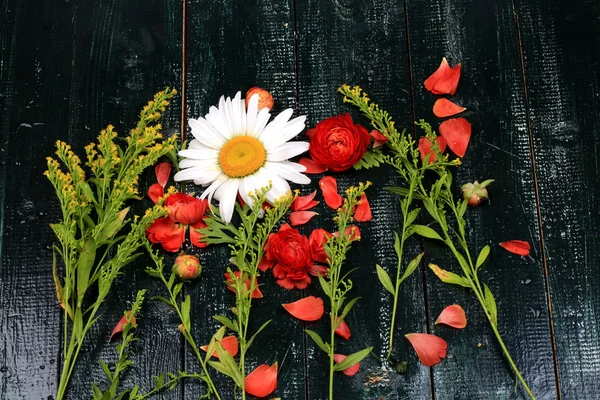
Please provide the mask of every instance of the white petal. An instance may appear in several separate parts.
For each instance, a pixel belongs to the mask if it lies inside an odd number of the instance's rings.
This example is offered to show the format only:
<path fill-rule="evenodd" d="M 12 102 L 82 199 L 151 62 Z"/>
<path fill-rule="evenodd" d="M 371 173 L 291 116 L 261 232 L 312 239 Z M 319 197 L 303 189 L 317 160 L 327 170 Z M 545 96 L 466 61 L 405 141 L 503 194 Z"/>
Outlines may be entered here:
<path fill-rule="evenodd" d="M 233 128 L 231 124 L 231 119 L 230 121 L 229 114 L 227 104 L 225 99 L 223 95 L 220 99 L 219 104 L 218 110 L 219 110 L 227 127 L 228 132 L 232 133 L 233 132 Z"/>
<path fill-rule="evenodd" d="M 231 108 L 233 125 L 234 129 L 233 134 L 238 135 L 241 133 L 245 133 L 245 127 L 246 126 L 242 127 L 242 112 L 246 111 L 240 108 L 240 101 L 241 93 L 238 91 L 235 96 L 231 101 Z"/>
<path fill-rule="evenodd" d="M 276 200 L 280 199 L 283 196 L 288 195 L 291 191 L 288 182 L 276 175 L 273 175 L 270 180 L 273 185 L 266 195 L 266 198 L 269 203 L 274 204 Z"/>
<path fill-rule="evenodd" d="M 188 147 L 188 149 L 211 149 L 203 145 L 196 139 L 192 139 L 189 144 Z"/>
<path fill-rule="evenodd" d="M 246 124 L 246 134 L 253 136 L 256 121 L 258 112 L 258 101 L 259 97 L 257 93 L 251 96 L 248 104 Z"/>
<path fill-rule="evenodd" d="M 214 176 L 214 171 L 220 169 L 220 167 L 213 165 L 209 166 L 200 166 L 188 168 L 180 171 L 175 174 L 174 179 L 177 182 L 189 180 L 201 180 L 206 181 L 206 176 Z"/>
<path fill-rule="evenodd" d="M 247 205 L 251 206 L 255 202 L 251 196 L 250 198 L 250 194 L 254 194 L 255 190 L 254 186 L 252 185 L 252 181 L 248 177 L 244 177 L 246 178 L 240 179 L 239 186 L 239 193 L 242 198 Z"/>
<path fill-rule="evenodd" d="M 309 147 L 309 143 L 297 141 L 298 142 L 291 142 L 285 143 L 280 146 L 267 151 L 267 161 L 283 161 L 308 151 Z"/>
<path fill-rule="evenodd" d="M 218 188 L 225 182 L 229 179 L 225 174 L 221 174 L 211 183 L 205 191 L 201 194 L 200 199 L 203 199 L 208 197 L 208 202 L 211 203 L 213 195 Z"/>
<path fill-rule="evenodd" d="M 256 118 L 255 126 L 254 127 L 252 133 L 248 134 L 254 137 L 259 137 L 263 131 L 268 122 L 271 115 L 269 112 L 269 109 L 265 107 L 265 108 L 261 109 Z"/>
<path fill-rule="evenodd" d="M 267 150 L 278 146 L 288 141 L 296 136 L 305 128 L 305 124 L 306 116 L 300 116 L 286 123 L 286 124 L 275 131 L 270 131 L 268 135 L 266 130 L 270 127 L 268 125 L 261 137 L 261 141 L 264 143 Z"/>
<path fill-rule="evenodd" d="M 200 160 L 205 160 L 209 159 L 216 160 L 219 156 L 219 151 L 212 149 L 206 147 L 200 144 L 201 148 L 191 149 L 187 149 L 179 151 L 178 154 L 179 156 L 191 159 Z"/>
<path fill-rule="evenodd" d="M 225 122 L 223 114 L 219 109 L 214 106 L 211 106 L 209 112 L 205 117 L 206 120 L 210 122 L 219 133 L 227 140 L 231 138 L 231 131 L 227 123 Z"/>
<path fill-rule="evenodd" d="M 217 190 L 214 196 L 219 198 L 219 208 L 221 217 L 225 223 L 230 223 L 235 207 L 235 203 L 238 191 L 239 185 L 239 181 L 236 179 L 229 179 L 220 186 Z"/>
<path fill-rule="evenodd" d="M 286 124 L 293 113 L 293 109 L 286 109 L 274 118 L 274 120 L 269 123 L 258 137 L 263 143 L 273 137 L 278 136 L 280 131 Z"/>
<path fill-rule="evenodd" d="M 195 167 L 200 167 L 204 168 L 208 170 L 212 168 L 216 168 L 220 170 L 220 167 L 218 163 L 215 159 L 209 159 L 201 160 L 185 158 L 179 162 L 179 168 L 183 170 L 183 169 Z"/>
<path fill-rule="evenodd" d="M 271 162 L 267 161 L 263 167 L 282 178 L 298 184 L 308 184 L 312 181 L 307 176 L 300 173 L 295 165 L 300 165 L 305 171 L 305 168 L 299 164 L 283 161 L 285 162 Z"/>
<path fill-rule="evenodd" d="M 217 150 L 221 148 L 225 142 L 224 137 L 219 134 L 210 123 L 203 118 L 199 118 L 198 120 L 190 119 L 188 122 L 192 130 L 192 133 L 197 140 L 201 143 L 206 146 Z"/>
<path fill-rule="evenodd" d="M 240 133 L 245 135 L 247 130 L 247 114 L 246 110 L 245 99 L 241 99 L 240 101 L 241 117 L 242 115 L 241 121 L 241 125 L 242 129 L 241 129 Z"/>

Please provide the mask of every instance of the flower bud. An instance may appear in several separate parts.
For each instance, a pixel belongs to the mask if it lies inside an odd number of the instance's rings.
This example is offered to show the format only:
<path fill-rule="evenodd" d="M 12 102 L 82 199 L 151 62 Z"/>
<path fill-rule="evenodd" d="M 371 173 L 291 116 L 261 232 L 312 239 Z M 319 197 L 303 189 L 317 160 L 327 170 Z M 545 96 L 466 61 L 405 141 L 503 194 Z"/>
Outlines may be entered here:
<path fill-rule="evenodd" d="M 258 102 L 258 109 L 260 110 L 266 107 L 272 109 L 274 105 L 274 100 L 271 94 L 266 90 L 259 87 L 253 87 L 247 91 L 245 99 L 246 103 L 246 107 L 248 107 L 249 102 L 251 98 L 254 94 L 258 94 L 259 97 Z"/>
<path fill-rule="evenodd" d="M 477 182 L 464 184 L 461 188 L 463 196 L 463 199 L 468 199 L 468 203 L 470 207 L 475 207 L 480 204 L 484 201 L 488 199 L 488 192 L 486 186 L 493 182 L 493 180 L 487 180 L 481 183 Z"/>
<path fill-rule="evenodd" d="M 182 254 L 177 257 L 173 266 L 173 270 L 180 279 L 185 280 L 190 280 L 195 278 L 199 276 L 201 272 L 202 268 L 198 259 L 196 256 L 184 254 Z"/>

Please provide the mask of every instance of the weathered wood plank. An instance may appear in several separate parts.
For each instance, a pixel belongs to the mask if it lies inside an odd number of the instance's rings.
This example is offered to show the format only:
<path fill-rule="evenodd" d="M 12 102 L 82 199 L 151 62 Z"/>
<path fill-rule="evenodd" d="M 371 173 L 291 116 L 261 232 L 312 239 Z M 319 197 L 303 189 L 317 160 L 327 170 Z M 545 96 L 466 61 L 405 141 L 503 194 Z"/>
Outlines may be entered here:
<path fill-rule="evenodd" d="M 356 111 L 345 106 L 336 90 L 341 84 L 361 85 L 373 99 L 394 116 L 398 126 L 411 127 L 408 61 L 405 30 L 404 8 L 402 3 L 376 0 L 333 2 L 297 1 L 297 15 L 300 111 L 309 115 L 309 126 L 313 127 L 322 119 L 348 111 L 357 116 Z M 393 231 L 399 231 L 400 211 L 397 197 L 383 190 L 384 186 L 394 185 L 396 180 L 390 169 L 380 169 L 337 174 L 340 192 L 359 181 L 372 180 L 373 186 L 368 193 L 375 220 L 360 225 L 363 238 L 350 251 L 346 265 L 347 270 L 355 268 L 350 277 L 355 284 L 351 295 L 362 297 L 346 319 L 354 336 L 346 343 L 340 339 L 336 342 L 337 352 L 348 354 L 368 346 L 374 346 L 374 354 L 385 359 L 392 302 L 376 277 L 375 262 L 387 268 L 395 268 L 396 262 L 393 247 Z M 395 373 L 393 364 L 370 357 L 361 362 L 360 372 L 351 378 L 337 373 L 334 392 L 338 399 L 378 398 L 395 399 L 431 398 L 429 370 L 412 362 L 405 376 Z M 411 355 L 403 334 L 425 330 L 425 314 L 422 279 L 417 272 L 403 285 L 398 315 L 393 358 L 406 361 Z M 308 399 L 327 399 L 328 383 L 328 364 L 326 355 L 307 336 Z M 320 214 L 309 227 L 321 227 L 333 231 L 332 211 L 323 204 L 317 210 Z M 327 338 L 328 326 L 327 317 L 317 324 L 311 324 L 310 328 Z M 409 244 L 408 256 L 413 257 L 421 250 L 417 238 Z M 318 296 L 324 295 L 316 282 L 306 293 Z M 368 126 L 370 122 L 358 117 L 356 121 Z M 313 179 L 315 189 L 321 175 Z"/>
<path fill-rule="evenodd" d="M 68 27 L 73 4 L 56 1 L 50 1 L 39 7 L 29 2 L 7 1 L 2 3 L 0 19 L 1 75 L 1 95 L 2 109 L 0 133 L 0 227 L 2 234 L 0 241 L 0 399 L 30 399 L 47 398 L 55 393 L 60 342 L 59 335 L 60 319 L 52 277 L 51 231 L 48 224 L 59 217 L 60 211 L 50 199 L 52 187 L 42 174 L 46 167 L 45 157 L 52 153 L 55 140 L 63 136 L 69 126 L 69 89 L 72 36 Z M 66 57 L 53 57 L 52 54 L 66 54 Z"/>
<path fill-rule="evenodd" d="M 424 90 L 423 82 L 438 66 L 442 56 L 446 56 L 451 64 L 462 63 L 463 69 L 457 93 L 452 100 L 468 108 L 465 117 L 474 125 L 471 142 L 463 163 L 454 178 L 458 196 L 461 184 L 475 180 L 496 179 L 490 187 L 490 202 L 467 212 L 468 234 L 474 258 L 484 245 L 489 244 L 493 249 L 483 271 L 482 280 L 490 286 L 498 306 L 499 328 L 512 355 L 538 399 L 556 399 L 556 390 L 547 304 L 536 206 L 535 189 L 523 93 L 515 18 L 511 4 L 503 1 L 486 2 L 470 1 L 453 2 L 409 0 L 407 4 L 416 116 L 434 122 L 434 128 L 440 121 L 432 115 L 432 107 L 437 97 Z M 427 277 L 429 315 L 432 332 L 448 340 L 448 358 L 433 369 L 436 399 L 473 398 L 504 398 L 513 390 L 515 379 L 473 294 L 442 283 L 428 270 Z M 432 324 L 443 308 L 453 303 L 461 304 L 467 313 L 468 327 L 460 332 Z M 455 271 L 459 268 L 449 253 L 427 241 L 425 248 L 427 261 Z M 513 239 L 528 240 L 532 245 L 532 258 L 521 259 L 502 250 L 497 243 Z M 510 398 L 527 398 L 522 389 Z"/>
<path fill-rule="evenodd" d="M 295 108 L 296 96 L 293 31 L 293 6 L 291 1 L 233 1 L 187 0 L 187 58 L 188 62 L 187 109 L 189 119 L 205 115 L 211 105 L 217 104 L 221 95 L 233 97 L 238 90 L 244 92 L 252 86 L 263 87 L 271 91 L 275 99 L 275 115 L 287 107 Z M 305 399 L 303 326 L 285 315 L 281 303 L 295 301 L 301 293 L 284 290 L 276 284 L 269 273 L 259 280 L 265 297 L 254 303 L 251 330 L 256 329 L 269 318 L 274 320 L 256 339 L 247 357 L 247 373 L 259 364 L 279 362 L 279 377 L 277 391 L 271 396 L 286 399 Z M 207 343 L 217 329 L 219 324 L 211 317 L 218 314 L 232 316 L 229 308 L 234 305 L 233 294 L 225 289 L 223 274 L 228 266 L 229 250 L 223 247 L 216 247 L 201 251 L 191 251 L 200 255 L 205 267 L 201 281 L 187 292 L 192 295 L 192 319 L 194 336 L 199 343 Z M 232 399 L 232 381 L 212 370 L 223 399 Z M 197 397 L 204 390 L 197 385 L 186 385 L 185 398 Z M 186 369 L 198 369 L 197 363 L 192 353 L 186 353 Z M 187 190 L 200 193 L 202 189 L 191 186 Z"/>
<path fill-rule="evenodd" d="M 515 2 L 520 24 L 530 119 L 538 173 L 542 221 L 556 341 L 557 356 L 562 399 L 599 398 L 600 340 L 598 329 L 598 317 L 600 313 L 600 295 L 597 289 L 597 282 L 600 277 L 598 239 L 599 212 L 598 203 L 600 177 L 598 167 L 600 140 L 598 129 L 600 118 L 598 95 L 600 84 L 600 43 L 597 39 L 599 34 L 600 4 L 594 1 L 520 1 Z"/>

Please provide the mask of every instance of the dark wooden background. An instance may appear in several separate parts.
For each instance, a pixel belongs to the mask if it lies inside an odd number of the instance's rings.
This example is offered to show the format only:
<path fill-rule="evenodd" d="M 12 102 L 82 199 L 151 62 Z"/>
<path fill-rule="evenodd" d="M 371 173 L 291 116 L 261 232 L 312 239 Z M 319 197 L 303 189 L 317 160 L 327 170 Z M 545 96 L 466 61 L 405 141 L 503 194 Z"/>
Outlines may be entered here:
<path fill-rule="evenodd" d="M 198 0 L 1 0 L 0 5 L 0 255 L 0 399 L 53 399 L 60 369 L 61 323 L 51 273 L 51 245 L 54 239 L 48 224 L 58 221 L 59 211 L 51 186 L 42 174 L 56 139 L 69 141 L 79 152 L 110 122 L 123 134 L 132 127 L 141 106 L 167 84 L 180 90 L 163 123 L 168 133 L 180 131 L 187 117 L 202 116 L 221 94 L 231 95 L 257 85 L 270 89 L 276 98 L 275 112 L 288 107 L 308 116 L 309 127 L 326 117 L 347 111 L 335 89 L 342 83 L 359 84 L 404 127 L 410 128 L 415 117 L 437 122 L 430 110 L 435 98 L 421 84 L 444 56 L 464 69 L 455 101 L 467 107 L 474 130 L 469 150 L 455 182 L 493 178 L 490 203 L 469 212 L 469 232 L 473 249 L 489 243 L 493 249 L 483 277 L 497 297 L 500 329 L 513 356 L 539 399 L 600 399 L 600 288 L 599 211 L 600 105 L 600 4 L 595 0 Z M 404 376 L 373 357 L 364 361 L 356 377 L 336 376 L 336 399 L 525 399 L 523 390 L 510 395 L 515 381 L 472 294 L 442 284 L 425 267 L 403 286 L 394 359 L 409 361 Z M 370 344 L 383 356 L 390 303 L 377 280 L 373 263 L 394 266 L 392 231 L 400 228 L 397 198 L 381 189 L 396 180 L 388 169 L 338 175 L 342 187 L 367 178 L 376 183 L 370 193 L 375 220 L 363 225 L 363 240 L 353 248 L 349 263 L 361 300 L 347 319 L 354 337 L 338 348 L 346 354 Z M 304 325 L 286 316 L 278 304 L 320 292 L 314 285 L 304 292 L 282 290 L 269 276 L 263 279 L 266 297 L 254 308 L 256 325 L 271 317 L 277 320 L 259 338 L 249 356 L 250 365 L 280 362 L 279 388 L 273 397 L 318 400 L 326 398 L 326 359 L 303 333 Z M 151 388 L 154 374 L 197 367 L 178 334 L 176 316 L 162 303 L 148 301 L 144 306 L 133 356 L 135 364 L 122 384 Z M 147 287 L 152 295 L 161 293 L 163 288 L 143 272 L 147 260 L 139 259 L 119 280 L 99 322 L 90 334 L 72 380 L 70 399 L 90 397 L 90 381 L 103 382 L 98 360 L 116 361 L 113 346 L 106 341 L 114 324 L 133 299 L 137 289 Z M 206 269 L 201 279 L 185 288 L 193 297 L 193 330 L 198 343 L 206 343 L 217 326 L 211 315 L 227 311 L 233 297 L 223 289 L 222 277 L 228 250 L 215 248 L 199 253 Z M 421 365 L 401 335 L 426 330 L 448 340 L 448 357 L 432 370 Z M 464 306 L 470 323 L 460 332 L 434 326 L 433 322 L 441 310 L 452 302 Z M 456 268 L 443 248 L 414 240 L 408 250 L 411 255 L 425 249 L 425 261 Z M 532 258 L 519 258 L 500 249 L 497 243 L 514 238 L 532 243 Z M 157 398 L 198 398 L 204 387 L 191 382 Z M 321 206 L 319 219 L 304 229 L 332 228 L 331 213 Z M 231 398 L 230 380 L 216 378 L 225 398 Z M 309 325 L 318 332 L 327 329 L 325 322 Z"/>

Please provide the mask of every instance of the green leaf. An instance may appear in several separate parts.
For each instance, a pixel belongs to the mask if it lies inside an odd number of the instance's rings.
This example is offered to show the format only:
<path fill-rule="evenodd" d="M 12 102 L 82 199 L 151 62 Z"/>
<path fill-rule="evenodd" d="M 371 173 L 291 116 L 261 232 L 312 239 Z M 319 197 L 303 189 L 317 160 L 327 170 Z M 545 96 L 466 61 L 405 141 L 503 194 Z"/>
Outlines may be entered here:
<path fill-rule="evenodd" d="M 179 294 L 183 287 L 183 282 L 179 282 L 174 288 L 173 291 L 173 297 L 175 297 Z"/>
<path fill-rule="evenodd" d="M 479 186 L 482 188 L 484 188 L 493 182 L 495 181 L 493 179 L 489 179 L 487 180 L 486 180 L 480 183 Z"/>
<path fill-rule="evenodd" d="M 434 230 L 431 228 L 427 226 L 423 225 L 412 225 L 410 229 L 412 230 L 419 235 L 426 238 L 434 239 L 443 241 L 442 237 Z"/>
<path fill-rule="evenodd" d="M 100 235 L 100 239 L 106 240 L 112 237 L 123 227 L 123 223 L 127 214 L 129 213 L 130 207 L 127 207 L 119 212 L 111 222 L 105 225 Z"/>
<path fill-rule="evenodd" d="M 322 338 L 315 332 L 311 330 L 307 329 L 305 331 L 313 340 L 318 347 L 326 353 L 328 354 L 329 352 L 329 346 L 328 344 L 323 342 Z"/>
<path fill-rule="evenodd" d="M 112 381 L 112 374 L 109 368 L 106 363 L 102 360 L 100 360 L 100 363 L 102 368 L 106 374 L 110 381 L 111 379 Z"/>
<path fill-rule="evenodd" d="M 184 325 L 189 329 L 190 325 L 189 326 L 190 318 L 190 308 L 191 298 L 189 294 L 188 294 L 185 299 L 181 304 L 181 311 Z"/>
<path fill-rule="evenodd" d="M 416 269 L 420 263 L 421 260 L 424 254 L 423 252 L 422 252 L 413 259 L 409 264 L 406 269 L 401 278 L 401 281 L 403 281 L 409 277 Z"/>
<path fill-rule="evenodd" d="M 73 331 L 77 340 L 81 342 L 82 336 L 83 325 L 81 309 L 80 308 L 76 308 L 76 309 L 73 320 Z"/>
<path fill-rule="evenodd" d="M 353 168 L 356 170 L 365 169 L 369 169 L 373 167 L 378 167 L 385 161 L 384 156 L 379 148 L 375 149 L 370 149 L 365 152 L 362 158 L 358 162 L 354 164 Z"/>
<path fill-rule="evenodd" d="M 411 225 L 416 219 L 419 214 L 420 210 L 420 208 L 416 208 L 409 212 L 409 213 L 407 217 L 406 224 L 407 227 Z"/>
<path fill-rule="evenodd" d="M 490 251 L 490 247 L 491 246 L 487 245 L 483 247 L 478 256 L 476 263 L 476 269 L 478 269 L 485 261 L 489 255 Z"/>
<path fill-rule="evenodd" d="M 266 322 L 262 324 L 260 328 L 255 332 L 247 343 L 246 347 L 249 348 L 256 336 L 273 320 L 267 320 Z"/>
<path fill-rule="evenodd" d="M 360 298 L 361 297 L 356 297 L 349 301 L 344 308 L 342 312 L 343 313 L 338 316 L 338 325 L 343 321 L 354 305 Z M 341 302 L 341 300 L 339 304 L 343 304 Z"/>
<path fill-rule="evenodd" d="M 157 300 L 162 302 L 170 306 L 173 306 L 172 302 L 168 299 L 162 296 L 154 296 L 150 299 L 155 300 Z"/>
<path fill-rule="evenodd" d="M 454 284 L 469 288 L 471 288 L 471 284 L 467 279 L 449 271 L 444 270 L 434 264 L 429 264 L 430 268 L 441 281 L 445 283 Z"/>
<path fill-rule="evenodd" d="M 387 290 L 394 296 L 395 294 L 395 289 L 389 275 L 381 266 L 377 264 L 376 267 L 378 278 L 385 288 Z"/>
<path fill-rule="evenodd" d="M 238 328 L 234 322 L 228 318 L 224 316 L 218 315 L 213 316 L 213 318 L 221 323 L 228 328 L 235 332 L 238 332 Z"/>
<path fill-rule="evenodd" d="M 398 194 L 404 197 L 407 197 L 409 193 L 409 189 L 400 187 L 384 187 L 384 189 L 393 193 Z M 415 192 L 414 192 L 412 196 L 416 199 L 422 200 L 424 198 L 419 194 Z"/>
<path fill-rule="evenodd" d="M 219 328 L 215 334 L 213 336 L 210 341 L 206 351 L 205 362 L 209 360 L 212 356 L 216 349 L 218 341 L 222 340 L 223 337 L 225 332 L 226 328 L 224 325 L 223 327 Z"/>
<path fill-rule="evenodd" d="M 465 199 L 459 202 L 458 215 L 462 217 L 465 213 L 467 208 L 468 203 L 468 199 Z"/>
<path fill-rule="evenodd" d="M 330 285 L 320 273 L 318 275 L 318 279 L 321 286 L 324 292 L 327 296 L 330 296 L 331 292 L 331 288 Z"/>
<path fill-rule="evenodd" d="M 242 388 L 244 385 L 244 379 L 242 375 L 239 370 L 238 366 L 234 359 L 229 352 L 224 349 L 220 343 L 217 343 L 216 349 L 219 359 L 223 364 L 227 366 L 228 370 L 232 371 L 231 377 L 233 378 L 238 387 Z"/>
<path fill-rule="evenodd" d="M 349 355 L 340 363 L 335 365 L 334 368 L 335 371 L 342 371 L 362 361 L 365 357 L 369 355 L 373 348 L 374 347 L 370 347 Z"/>
<path fill-rule="evenodd" d="M 492 322 L 496 327 L 497 325 L 497 306 L 494 298 L 488 286 L 484 284 L 484 295 L 488 311 L 491 316 Z"/>
<path fill-rule="evenodd" d="M 423 201 L 423 204 L 428 213 L 436 220 L 437 220 L 437 209 L 434 203 L 427 199 Z"/>
<path fill-rule="evenodd" d="M 77 264 L 77 288 L 78 296 L 82 297 L 87 289 L 88 287 L 90 275 L 93 267 L 96 255 L 96 244 L 94 239 L 91 236 L 85 243 L 81 251 Z"/>
<path fill-rule="evenodd" d="M 232 378 L 234 378 L 234 373 L 228 366 L 223 363 L 219 361 L 209 360 L 208 363 L 210 365 L 219 372 L 223 374 Z"/>

